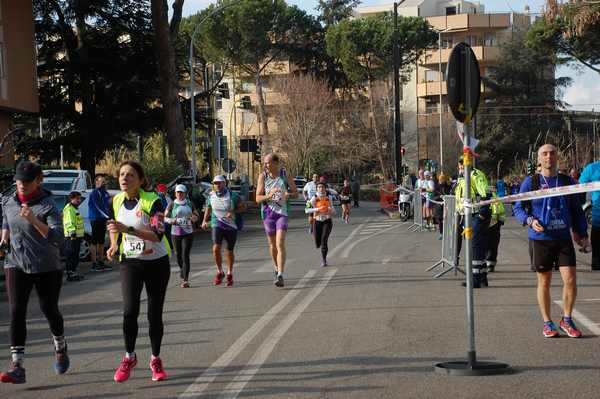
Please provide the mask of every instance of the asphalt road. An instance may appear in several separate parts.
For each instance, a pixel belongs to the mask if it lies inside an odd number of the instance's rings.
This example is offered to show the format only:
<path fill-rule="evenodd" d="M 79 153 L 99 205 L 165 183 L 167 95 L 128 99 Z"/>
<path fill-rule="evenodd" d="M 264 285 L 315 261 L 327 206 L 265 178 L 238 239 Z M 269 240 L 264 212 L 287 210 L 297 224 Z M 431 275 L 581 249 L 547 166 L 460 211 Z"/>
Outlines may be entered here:
<path fill-rule="evenodd" d="M 166 329 L 161 356 L 170 379 L 152 383 L 148 366 L 150 351 L 143 305 L 137 350 L 138 364 L 129 382 L 117 384 L 111 379 L 123 352 L 120 285 L 117 271 L 87 275 L 85 282 L 65 284 L 61 299 L 72 365 L 67 375 L 53 375 L 53 352 L 48 327 L 32 296 L 29 316 L 26 361 L 27 385 L 0 385 L 0 398 L 237 398 L 600 398 L 600 356 L 598 352 L 600 328 L 600 274 L 589 272 L 589 255 L 581 260 L 579 270 L 579 297 L 575 318 L 584 333 L 583 339 L 544 339 L 535 296 L 535 275 L 529 271 L 525 231 L 511 220 L 504 229 L 497 272 L 490 276 L 490 287 L 475 292 L 478 359 L 508 362 L 515 370 L 509 376 L 459 377 L 436 374 L 432 368 L 435 363 L 465 358 L 467 350 L 465 295 L 460 276 L 450 275 L 435 281 L 425 269 L 440 259 L 441 245 L 436 232 L 408 233 L 408 226 L 379 213 L 375 204 L 365 204 L 354 212 L 348 226 L 336 219 L 330 242 L 330 267 L 319 268 L 319 255 L 308 234 L 300 207 L 290 224 L 286 286 L 282 289 L 273 286 L 267 243 L 257 219 L 248 220 L 238 244 L 234 288 L 212 286 L 214 272 L 208 233 L 198 235 L 194 244 L 191 289 L 180 289 L 177 271 L 174 267 L 166 300 Z M 8 312 L 6 300 L 0 301 L 0 340 L 8 360 Z M 554 301 L 560 300 L 560 282 L 558 273 L 552 293 Z M 560 302 L 552 306 L 556 321 L 560 318 Z"/>

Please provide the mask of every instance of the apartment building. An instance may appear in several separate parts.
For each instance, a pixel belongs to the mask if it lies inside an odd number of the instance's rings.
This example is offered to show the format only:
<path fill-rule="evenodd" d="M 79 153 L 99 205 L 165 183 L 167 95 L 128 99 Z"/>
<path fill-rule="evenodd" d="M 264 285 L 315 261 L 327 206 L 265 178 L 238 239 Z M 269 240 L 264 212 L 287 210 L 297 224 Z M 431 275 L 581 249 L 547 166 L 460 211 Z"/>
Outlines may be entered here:
<path fill-rule="evenodd" d="M 248 140 L 256 144 L 263 135 L 258 116 L 258 101 L 255 77 L 251 76 L 237 68 L 224 70 L 218 65 L 209 65 L 209 72 L 210 80 L 214 83 L 220 80 L 220 88 L 212 98 L 212 108 L 215 124 L 212 145 L 216 169 L 215 173 L 226 173 L 223 162 L 219 157 L 219 147 L 226 147 L 227 158 L 232 159 L 236 165 L 236 169 L 230 176 L 248 178 L 251 183 L 255 183 L 256 177 L 259 172 L 261 163 L 254 159 L 254 153 L 240 147 L 240 140 Z M 296 67 L 287 60 L 277 60 L 270 63 L 261 74 L 263 93 L 268 119 L 268 124 L 270 143 L 274 150 L 278 149 L 278 135 L 274 107 L 281 104 L 286 99 L 274 88 L 274 81 L 293 72 Z"/>
<path fill-rule="evenodd" d="M 531 16 L 527 13 L 485 13 L 485 6 L 479 2 L 426 0 L 406 0 L 398 9 L 399 15 L 425 18 L 438 33 L 439 40 L 438 48 L 427 51 L 414 67 L 409 80 L 403 85 L 401 105 L 403 128 L 402 144 L 406 148 L 405 163 L 413 167 L 430 159 L 440 162 L 440 136 L 443 140 L 444 154 L 441 162 L 450 157 L 447 151 L 456 151 L 457 136 L 456 131 L 456 124 L 447 106 L 445 74 L 448 59 L 454 45 L 460 42 L 465 42 L 471 46 L 480 64 L 480 72 L 483 77 L 500 56 L 500 44 L 509 37 L 515 29 L 529 29 Z M 393 12 L 393 4 L 382 6 L 360 7 L 355 10 L 355 17 L 360 18 L 376 15 L 385 12 Z M 481 89 L 483 98 L 489 94 L 482 85 Z M 455 165 L 444 165 L 447 171 L 453 169 Z M 440 111 L 442 131 L 440 135 Z"/>
<path fill-rule="evenodd" d="M 14 113 L 28 112 L 37 113 L 39 109 L 37 86 L 33 9 L 31 0 L 0 0 L 0 142 L 12 130 L 11 117 Z M 5 146 L 0 152 L 0 164 L 10 166 L 14 165 L 14 152 Z"/>

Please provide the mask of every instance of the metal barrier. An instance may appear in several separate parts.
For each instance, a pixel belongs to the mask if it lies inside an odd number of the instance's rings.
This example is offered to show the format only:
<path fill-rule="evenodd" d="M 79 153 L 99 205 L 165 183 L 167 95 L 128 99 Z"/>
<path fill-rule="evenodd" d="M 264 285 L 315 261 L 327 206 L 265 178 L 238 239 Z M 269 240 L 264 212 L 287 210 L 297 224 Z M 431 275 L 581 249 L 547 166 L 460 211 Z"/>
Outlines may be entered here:
<path fill-rule="evenodd" d="M 413 191 L 413 223 L 408 229 L 408 231 L 417 232 L 423 231 L 423 213 L 422 215 L 423 206 L 421 196 L 419 191 Z"/>
<path fill-rule="evenodd" d="M 454 271 L 454 276 L 459 272 L 464 273 L 459 267 L 457 263 L 458 231 L 459 216 L 456 210 L 456 198 L 453 196 L 444 196 L 443 199 L 444 204 L 443 213 L 444 217 L 443 222 L 442 255 L 440 260 L 425 271 L 431 271 L 439 267 L 443 269 L 432 277 L 439 278 L 452 271 Z"/>

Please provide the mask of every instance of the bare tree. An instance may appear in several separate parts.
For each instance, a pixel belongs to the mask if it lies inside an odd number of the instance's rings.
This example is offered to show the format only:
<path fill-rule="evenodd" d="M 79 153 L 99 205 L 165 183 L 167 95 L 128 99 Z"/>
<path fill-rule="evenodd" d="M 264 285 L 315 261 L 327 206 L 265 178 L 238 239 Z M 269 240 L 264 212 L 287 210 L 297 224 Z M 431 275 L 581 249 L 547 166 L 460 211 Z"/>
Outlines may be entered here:
<path fill-rule="evenodd" d="M 309 162 L 318 147 L 326 143 L 325 139 L 332 134 L 335 129 L 332 116 L 332 111 L 336 96 L 328 88 L 327 83 L 310 75 L 289 75 L 275 81 L 274 88 L 276 92 L 281 93 L 282 101 L 275 109 L 279 138 L 279 147 L 287 159 L 287 163 L 294 174 L 302 174 L 307 171 Z"/>

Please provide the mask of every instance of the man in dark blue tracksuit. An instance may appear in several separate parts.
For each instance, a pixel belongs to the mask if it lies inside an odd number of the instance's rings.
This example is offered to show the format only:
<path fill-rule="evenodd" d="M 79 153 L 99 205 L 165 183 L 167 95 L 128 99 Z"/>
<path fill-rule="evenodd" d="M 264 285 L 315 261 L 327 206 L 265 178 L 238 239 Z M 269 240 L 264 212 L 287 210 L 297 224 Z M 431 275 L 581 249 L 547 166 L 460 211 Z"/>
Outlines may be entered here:
<path fill-rule="evenodd" d="M 544 320 L 543 335 L 548 338 L 559 336 L 558 331 L 550 316 L 551 301 L 550 296 L 550 287 L 554 265 L 559 266 L 563 282 L 564 315 L 560 322 L 559 328 L 570 337 L 581 338 L 581 333 L 576 327 L 571 317 L 576 297 L 577 288 L 576 281 L 576 258 L 571 231 L 577 244 L 583 247 L 589 246 L 587 231 L 587 223 L 581 206 L 579 195 L 575 195 L 546 198 L 517 202 L 514 209 L 516 218 L 524 225 L 529 226 L 529 249 L 531 265 L 537 272 L 537 299 Z M 558 174 L 558 154 L 555 146 L 546 143 L 538 150 L 538 161 L 541 165 L 541 172 L 525 179 L 521 186 L 520 193 L 542 189 L 571 185 L 575 183 L 569 176 Z"/>

